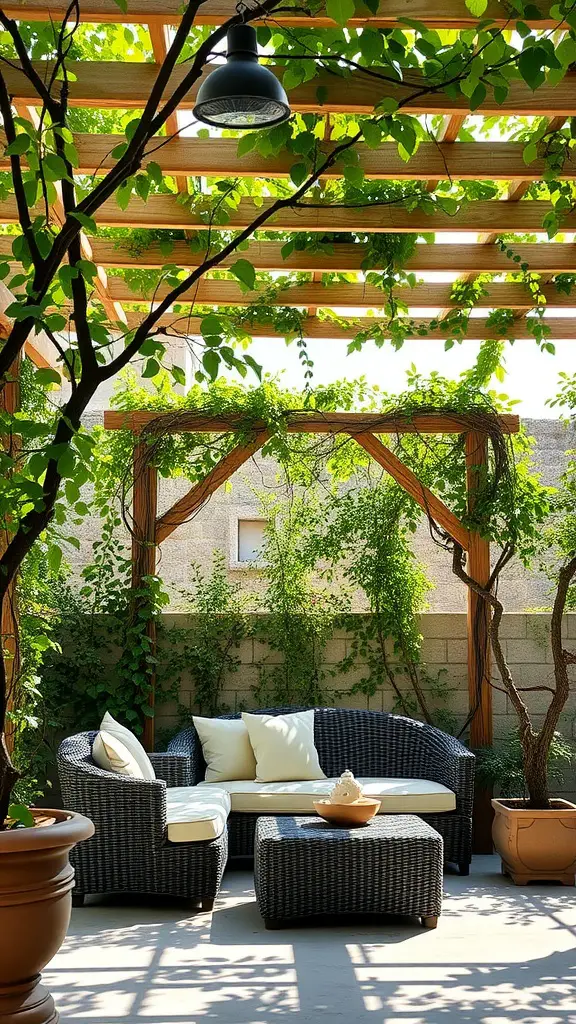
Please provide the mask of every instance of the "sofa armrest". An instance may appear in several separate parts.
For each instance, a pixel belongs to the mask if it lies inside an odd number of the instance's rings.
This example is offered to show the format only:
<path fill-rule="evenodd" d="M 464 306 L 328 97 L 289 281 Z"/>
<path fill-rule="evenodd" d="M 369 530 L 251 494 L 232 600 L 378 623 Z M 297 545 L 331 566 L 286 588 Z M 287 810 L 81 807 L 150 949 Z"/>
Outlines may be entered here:
<path fill-rule="evenodd" d="M 475 767 L 476 757 L 458 739 L 431 726 L 426 727 L 428 763 L 427 777 L 449 788 L 456 794 L 458 812 L 471 817 L 473 807 Z"/>
<path fill-rule="evenodd" d="M 159 847 L 165 840 L 167 829 L 166 804 L 166 783 L 163 779 L 147 780 L 138 779 L 103 770 L 88 760 L 78 763 L 58 755 L 58 770 L 64 806 L 87 816 L 95 823 L 95 835 L 91 843 L 116 846 L 142 844 L 148 848 Z"/>
<path fill-rule="evenodd" d="M 168 787 L 181 787 L 193 785 L 191 766 L 191 760 L 188 753 L 156 752 L 148 755 L 158 779 L 165 781 Z"/>
<path fill-rule="evenodd" d="M 194 727 L 190 726 L 180 731 L 168 744 L 168 754 L 174 754 L 185 755 L 189 758 L 191 779 L 189 784 L 194 786 L 205 779 L 205 764 L 202 752 L 202 747 L 197 733 Z"/>

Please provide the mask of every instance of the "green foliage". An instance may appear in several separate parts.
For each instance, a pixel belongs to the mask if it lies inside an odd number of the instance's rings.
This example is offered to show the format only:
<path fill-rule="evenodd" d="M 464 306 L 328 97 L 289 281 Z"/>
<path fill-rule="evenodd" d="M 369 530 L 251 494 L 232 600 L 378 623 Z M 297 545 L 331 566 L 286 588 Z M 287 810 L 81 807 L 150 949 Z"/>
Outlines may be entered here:
<path fill-rule="evenodd" d="M 488 788 L 497 787 L 501 795 L 508 798 L 519 797 L 524 799 L 527 795 L 524 773 L 523 750 L 518 732 L 514 731 L 493 746 L 477 750 L 477 780 Z M 576 750 L 573 744 L 557 731 L 554 736 L 548 752 L 547 768 L 549 781 L 556 787 L 561 786 L 566 771 L 575 766 Z"/>
<path fill-rule="evenodd" d="M 208 576 L 198 565 L 192 565 L 192 589 L 184 593 L 186 609 L 193 617 L 192 625 L 186 629 L 171 628 L 166 639 L 172 648 L 178 648 L 177 665 L 178 671 L 190 679 L 193 688 L 192 704 L 200 715 L 214 716 L 229 710 L 222 700 L 222 689 L 227 678 L 237 672 L 241 664 L 237 649 L 243 641 L 251 637 L 253 629 L 247 610 L 250 598 L 242 589 L 241 585 L 229 582 L 224 555 L 214 551 L 211 571 Z"/>
<path fill-rule="evenodd" d="M 333 632 L 335 616 L 341 612 L 345 599 L 344 593 L 333 594 L 315 584 L 316 557 L 312 542 L 324 512 L 314 487 L 308 487 L 305 496 L 290 494 L 283 500 L 275 496 L 262 496 L 262 510 L 267 517 L 262 558 L 266 582 L 266 588 L 261 604 L 266 615 L 260 628 L 260 635 L 272 652 L 280 656 L 280 663 L 262 664 L 255 697 L 259 705 L 310 705 L 331 703 L 326 684 L 326 671 L 323 667 L 325 647 Z"/>

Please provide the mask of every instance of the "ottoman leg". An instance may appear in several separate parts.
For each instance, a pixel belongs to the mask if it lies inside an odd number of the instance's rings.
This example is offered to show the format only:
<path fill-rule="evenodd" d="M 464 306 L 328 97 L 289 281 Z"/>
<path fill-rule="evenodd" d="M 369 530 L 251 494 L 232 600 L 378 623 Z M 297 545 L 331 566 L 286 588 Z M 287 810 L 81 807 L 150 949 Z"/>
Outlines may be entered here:
<path fill-rule="evenodd" d="M 266 930 L 279 930 L 285 927 L 284 921 L 277 919 L 264 919 L 264 923 Z"/>
<path fill-rule="evenodd" d="M 204 897 L 201 902 L 201 910 L 204 912 L 212 912 L 214 906 L 214 902 L 215 902 L 214 898 L 208 897 Z"/>
<path fill-rule="evenodd" d="M 436 929 L 438 922 L 438 915 L 428 916 L 422 918 L 422 923 L 425 928 L 432 929 Z"/>

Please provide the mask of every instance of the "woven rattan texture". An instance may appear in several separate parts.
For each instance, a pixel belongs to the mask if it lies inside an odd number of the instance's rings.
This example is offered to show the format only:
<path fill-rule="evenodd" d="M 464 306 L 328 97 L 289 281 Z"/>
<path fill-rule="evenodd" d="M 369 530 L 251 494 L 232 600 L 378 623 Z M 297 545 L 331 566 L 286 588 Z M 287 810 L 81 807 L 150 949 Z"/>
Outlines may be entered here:
<path fill-rule="evenodd" d="M 315 708 L 315 739 L 321 766 L 328 777 L 339 776 L 347 767 L 359 776 L 376 777 L 423 778 L 443 784 L 456 794 L 457 807 L 452 813 L 421 816 L 441 834 L 444 840 L 446 861 L 467 865 L 471 860 L 472 817 L 475 757 L 457 739 L 430 726 L 404 717 L 382 712 L 349 709 Z M 229 820 L 230 857 L 253 856 L 256 814 L 231 813 Z M 201 746 L 195 730 L 191 727 L 180 732 L 169 744 L 169 753 L 189 754 L 191 761 L 191 773 L 194 784 L 204 779 L 205 767 Z M 281 714 L 303 709 L 286 707 L 261 710 L 255 713 Z M 235 719 L 240 715 L 222 716 Z"/>
<path fill-rule="evenodd" d="M 73 849 L 71 859 L 76 871 L 76 895 L 117 892 L 171 895 L 195 900 L 214 898 L 218 893 L 228 854 L 227 832 L 214 841 L 176 844 L 167 842 L 166 805 L 166 782 L 175 785 L 190 785 L 190 759 L 186 756 L 156 754 L 152 756 L 153 765 L 160 778 L 150 781 L 137 780 L 102 770 L 92 760 L 91 753 L 94 731 L 75 735 L 63 741 L 58 752 L 58 770 L 64 806 L 87 815 L 95 824 L 95 837 Z"/>
<path fill-rule="evenodd" d="M 316 817 L 271 816 L 259 818 L 256 829 L 255 862 L 255 887 L 260 914 L 267 920 L 273 921 L 329 914 L 397 914 L 426 917 L 440 915 L 442 903 L 442 881 L 443 845 L 441 836 L 426 823 L 411 815 L 378 816 L 366 827 L 353 829 L 333 828 Z"/>

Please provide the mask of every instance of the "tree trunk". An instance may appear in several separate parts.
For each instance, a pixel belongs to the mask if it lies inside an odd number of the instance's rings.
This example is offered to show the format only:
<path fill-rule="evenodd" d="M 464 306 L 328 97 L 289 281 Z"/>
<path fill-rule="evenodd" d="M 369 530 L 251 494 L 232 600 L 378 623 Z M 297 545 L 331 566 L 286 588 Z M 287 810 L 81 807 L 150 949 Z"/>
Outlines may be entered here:
<path fill-rule="evenodd" d="M 521 737 L 523 752 L 523 763 L 526 785 L 528 792 L 528 807 L 535 809 L 546 809 L 550 807 L 550 801 L 547 766 L 548 745 L 543 746 L 538 737 L 527 734 Z"/>

